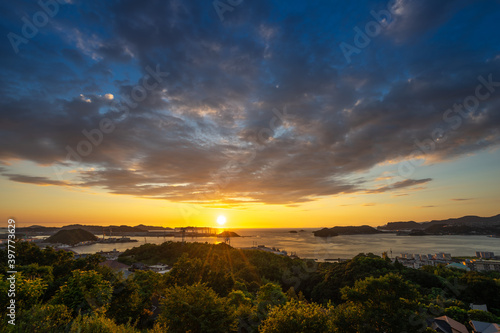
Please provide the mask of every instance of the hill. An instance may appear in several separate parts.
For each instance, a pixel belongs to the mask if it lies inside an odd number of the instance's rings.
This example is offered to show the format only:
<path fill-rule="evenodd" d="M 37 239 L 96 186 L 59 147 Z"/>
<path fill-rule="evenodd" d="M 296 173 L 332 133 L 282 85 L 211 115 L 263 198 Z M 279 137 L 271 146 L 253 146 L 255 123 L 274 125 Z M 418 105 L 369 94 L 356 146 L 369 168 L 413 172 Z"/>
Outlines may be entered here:
<path fill-rule="evenodd" d="M 500 214 L 490 217 L 469 216 L 465 216 L 458 218 L 453 218 L 442 220 L 434 220 L 420 223 L 413 221 L 388 222 L 386 225 L 377 227 L 378 230 L 390 231 L 409 230 L 424 230 L 429 233 L 432 233 L 436 231 L 440 231 L 445 226 L 453 226 L 457 227 L 446 230 L 452 233 L 454 229 L 461 234 L 467 230 L 477 230 L 478 228 L 485 233 L 491 233 L 490 229 L 496 230 L 496 228 L 500 226 Z M 472 227 L 470 228 L 457 228 L 459 226 Z"/>
<path fill-rule="evenodd" d="M 225 231 L 217 235 L 219 237 L 241 237 L 240 235 L 234 232 L 230 231 Z"/>
<path fill-rule="evenodd" d="M 410 221 L 404 222 L 405 221 L 402 221 L 398 222 L 388 222 L 386 225 L 377 227 L 378 230 L 389 230 L 394 231 L 405 230 L 422 229 L 423 225 L 414 221 Z"/>
<path fill-rule="evenodd" d="M 423 231 L 427 234 L 436 235 L 475 235 L 473 234 L 482 235 L 492 235 L 500 234 L 500 226 L 491 225 L 493 226 L 475 225 L 451 224 L 436 224 L 430 226 Z"/>
<path fill-rule="evenodd" d="M 320 237 L 329 237 L 341 235 L 369 234 L 373 234 L 380 233 L 375 228 L 365 225 L 361 226 L 338 226 L 330 228 L 324 228 L 320 230 L 313 232 L 315 236 Z"/>
<path fill-rule="evenodd" d="M 334 232 L 332 229 L 326 228 L 322 228 L 324 229 L 318 230 L 313 232 L 314 236 L 319 237 L 331 237 L 338 236 L 338 233 Z"/>
<path fill-rule="evenodd" d="M 81 229 L 72 229 L 68 230 L 61 230 L 52 236 L 47 239 L 46 242 L 51 243 L 59 243 L 71 245 L 74 245 L 81 242 L 88 241 L 96 241 L 98 238 L 91 233 L 85 230 Z"/>

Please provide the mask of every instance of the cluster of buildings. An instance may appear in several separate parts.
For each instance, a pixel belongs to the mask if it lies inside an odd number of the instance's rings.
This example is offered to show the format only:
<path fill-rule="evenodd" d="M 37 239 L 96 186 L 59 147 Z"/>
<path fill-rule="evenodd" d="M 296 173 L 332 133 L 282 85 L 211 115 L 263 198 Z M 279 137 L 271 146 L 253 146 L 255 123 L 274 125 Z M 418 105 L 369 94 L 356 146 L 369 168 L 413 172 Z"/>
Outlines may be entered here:
<path fill-rule="evenodd" d="M 164 274 L 170 271 L 171 269 L 172 268 L 167 265 L 163 264 L 150 265 L 146 265 L 142 263 L 135 263 L 130 266 L 129 266 L 128 270 L 132 272 L 137 270 L 152 271 L 157 273 Z"/>
<path fill-rule="evenodd" d="M 278 255 L 286 256 L 288 255 L 287 251 L 283 250 L 281 250 L 278 248 L 272 247 L 272 248 L 264 246 L 265 245 L 258 245 L 256 246 L 240 248 L 243 250 L 258 250 L 271 253 Z M 293 252 L 292 255 L 295 255 Z"/>
<path fill-rule="evenodd" d="M 102 256 L 107 260 L 117 260 L 120 254 L 124 253 L 119 251 L 118 251 L 115 249 L 111 250 L 113 251 L 101 251 L 95 253 L 98 254 Z"/>
<path fill-rule="evenodd" d="M 432 319 L 427 326 L 441 333 L 470 333 L 466 326 L 458 322 L 447 316 L 443 316 Z M 473 333 L 496 333 L 500 332 L 500 325 L 496 323 L 490 323 L 472 320 L 469 323 Z"/>
<path fill-rule="evenodd" d="M 398 260 L 398 262 L 402 264 L 406 267 L 418 269 L 424 266 L 436 266 L 440 264 L 448 264 L 452 263 L 452 257 L 450 253 L 437 253 L 433 255 L 431 254 L 418 254 L 400 253 L 402 254 L 393 261 Z"/>
<path fill-rule="evenodd" d="M 121 272 L 125 278 L 132 274 L 135 271 L 139 270 L 148 271 L 152 271 L 160 274 L 164 274 L 170 271 L 172 269 L 168 265 L 162 264 L 151 265 L 147 265 L 140 263 L 135 263 L 130 266 L 119 262 L 113 259 L 108 259 L 98 265 L 106 266 L 116 272 Z"/>
<path fill-rule="evenodd" d="M 397 261 L 406 267 L 418 269 L 424 266 L 436 266 L 442 264 L 446 265 L 446 267 L 483 272 L 484 271 L 496 271 L 500 272 L 500 260 L 492 260 L 499 258 L 492 252 L 476 252 L 476 259 L 453 259 L 450 253 L 422 254 L 415 254 L 403 253 L 392 261 Z"/>
<path fill-rule="evenodd" d="M 478 258 L 487 259 L 491 259 L 495 258 L 495 256 L 493 252 L 482 252 L 476 251 L 476 257 Z"/>

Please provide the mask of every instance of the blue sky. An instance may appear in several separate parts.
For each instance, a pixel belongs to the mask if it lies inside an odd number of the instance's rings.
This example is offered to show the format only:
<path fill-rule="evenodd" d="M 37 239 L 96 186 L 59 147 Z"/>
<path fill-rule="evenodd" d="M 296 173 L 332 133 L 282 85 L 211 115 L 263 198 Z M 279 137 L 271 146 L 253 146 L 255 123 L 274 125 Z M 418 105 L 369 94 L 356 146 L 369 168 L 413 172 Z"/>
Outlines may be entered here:
<path fill-rule="evenodd" d="M 374 213 L 374 220 L 393 218 L 421 219 L 465 214 L 492 215 L 498 198 L 500 122 L 500 38 L 499 34 L 500 4 L 496 1 L 313 1 L 66 1 L 44 1 L 45 7 L 34 1 L 6 2 L 1 4 L 0 45 L 0 182 L 12 191 L 5 202 L 18 201 L 30 191 L 40 196 L 41 188 L 63 198 L 68 192 L 93 191 L 100 194 L 94 200 L 106 203 L 107 194 L 132 198 L 161 200 L 167 205 L 187 204 L 209 209 L 237 209 L 264 212 L 268 204 L 288 208 L 288 212 L 325 202 L 323 218 L 330 216 L 327 207 L 345 205 L 344 198 L 358 197 L 357 206 L 382 204 L 405 207 L 396 215 L 385 216 L 383 209 Z M 38 207 L 30 207 L 30 221 L 50 221 L 50 214 L 37 218 Z M 12 213 L 4 202 L 4 216 L 24 214 L 19 204 Z M 355 215 L 349 221 L 362 222 L 369 214 Z M 420 207 L 433 208 L 422 214 Z"/>

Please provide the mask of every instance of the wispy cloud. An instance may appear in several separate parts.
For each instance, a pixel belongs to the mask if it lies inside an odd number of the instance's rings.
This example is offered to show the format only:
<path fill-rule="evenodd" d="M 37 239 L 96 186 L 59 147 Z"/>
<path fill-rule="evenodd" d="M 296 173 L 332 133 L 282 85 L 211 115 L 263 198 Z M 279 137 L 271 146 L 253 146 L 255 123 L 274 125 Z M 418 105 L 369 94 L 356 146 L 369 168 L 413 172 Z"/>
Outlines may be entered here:
<path fill-rule="evenodd" d="M 14 174 L 10 174 L 6 173 L 8 174 L 4 174 L 4 176 L 8 177 L 9 180 L 17 182 L 38 185 L 45 186 L 49 185 L 64 186 L 69 185 L 65 182 L 56 180 L 52 180 L 46 177 L 36 176 L 30 176 Z"/>
<path fill-rule="evenodd" d="M 412 179 L 408 179 L 401 181 L 397 182 L 393 184 L 377 188 L 378 189 L 367 190 L 367 193 L 381 193 L 398 189 L 415 186 L 415 185 L 424 184 L 429 182 L 433 179 L 429 178 L 425 178 L 427 179 L 417 179 L 419 180 Z"/>

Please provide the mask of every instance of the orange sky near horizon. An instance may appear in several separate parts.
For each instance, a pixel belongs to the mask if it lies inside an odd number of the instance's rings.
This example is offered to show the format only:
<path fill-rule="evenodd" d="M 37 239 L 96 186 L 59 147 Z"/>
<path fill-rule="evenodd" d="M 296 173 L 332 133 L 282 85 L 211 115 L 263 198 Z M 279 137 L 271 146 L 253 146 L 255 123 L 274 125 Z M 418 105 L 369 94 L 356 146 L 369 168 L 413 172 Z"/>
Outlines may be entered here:
<path fill-rule="evenodd" d="M 227 216 L 226 228 L 286 228 L 329 227 L 340 225 L 364 225 L 379 226 L 391 221 L 403 221 L 414 220 L 420 222 L 436 219 L 443 219 L 468 215 L 491 216 L 500 213 L 496 208 L 495 188 L 491 188 L 489 196 L 485 188 L 480 191 L 484 200 L 467 200 L 453 201 L 442 195 L 448 191 L 446 183 L 430 185 L 424 190 L 406 191 L 405 196 L 392 193 L 339 195 L 321 198 L 298 205 L 290 205 L 252 204 L 239 207 L 228 208 L 206 207 L 201 205 L 177 203 L 161 200 L 139 198 L 128 195 L 111 194 L 99 189 L 52 186 L 40 186 L 0 180 L 3 190 L 0 195 L 2 216 L 5 221 L 9 218 L 15 218 L 18 227 L 34 225 L 57 226 L 72 224 L 105 225 L 128 225 L 133 226 L 141 224 L 167 227 L 188 226 L 202 226 L 217 227 L 216 219 L 220 215 Z M 469 188 L 468 192 L 472 198 L 479 195 Z M 462 186 L 467 189 L 466 181 Z"/>
<path fill-rule="evenodd" d="M 56 19 L 31 37 L 2 44 L 0 99 L 0 215 L 5 227 L 9 218 L 15 218 L 17 226 L 110 225 L 193 226 L 218 227 L 217 216 L 226 216 L 225 228 L 312 228 L 367 225 L 377 226 L 396 221 L 431 221 L 473 215 L 486 217 L 500 214 L 500 34 L 493 34 L 500 20 L 500 2 L 450 2 L 444 11 L 440 1 L 354 2 L 295 2 L 251 1 L 226 13 L 226 22 L 210 1 L 153 1 L 144 6 L 91 1 L 67 1 Z M 2 8 L 2 29 L 25 34 L 22 15 L 35 12 L 33 1 L 9 1 Z M 368 44 L 361 46 L 357 27 L 365 27 Z"/>

